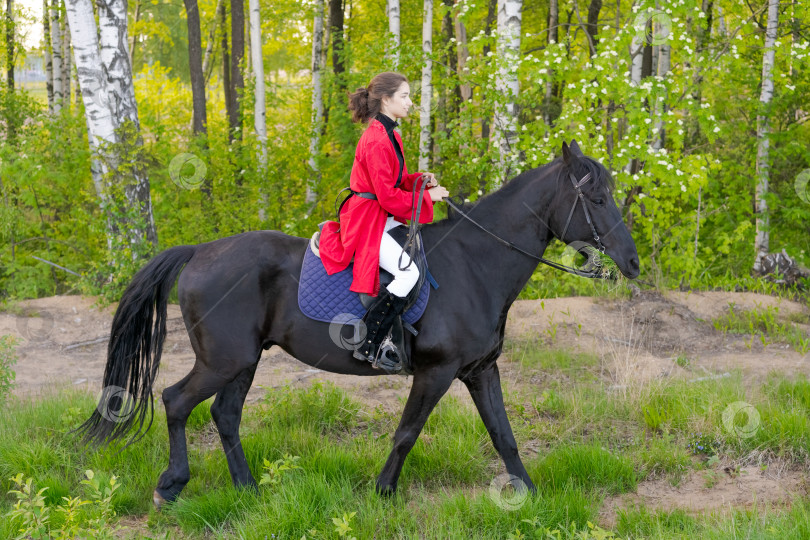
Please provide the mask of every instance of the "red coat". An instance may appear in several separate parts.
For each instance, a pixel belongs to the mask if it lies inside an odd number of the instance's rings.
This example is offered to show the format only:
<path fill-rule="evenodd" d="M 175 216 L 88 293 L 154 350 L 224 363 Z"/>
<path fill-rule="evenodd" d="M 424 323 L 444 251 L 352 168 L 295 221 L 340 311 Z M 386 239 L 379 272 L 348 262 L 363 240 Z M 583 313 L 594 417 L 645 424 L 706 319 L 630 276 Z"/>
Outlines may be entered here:
<path fill-rule="evenodd" d="M 349 198 L 339 214 L 340 223 L 331 220 L 323 227 L 319 244 L 320 256 L 328 275 L 346 269 L 354 256 L 353 279 L 350 290 L 376 296 L 379 292 L 379 250 L 388 213 L 404 224 L 410 218 L 412 211 L 412 187 L 422 173 L 409 173 L 404 165 L 400 187 L 394 187 L 399 173 L 399 160 L 382 123 L 374 118 L 359 140 L 351 173 L 350 186 L 353 191 L 374 193 L 379 199 L 375 200 L 354 196 Z M 433 219 L 433 202 L 425 189 L 419 223 L 430 223 Z M 395 130 L 394 136 L 402 149 L 402 140 Z"/>

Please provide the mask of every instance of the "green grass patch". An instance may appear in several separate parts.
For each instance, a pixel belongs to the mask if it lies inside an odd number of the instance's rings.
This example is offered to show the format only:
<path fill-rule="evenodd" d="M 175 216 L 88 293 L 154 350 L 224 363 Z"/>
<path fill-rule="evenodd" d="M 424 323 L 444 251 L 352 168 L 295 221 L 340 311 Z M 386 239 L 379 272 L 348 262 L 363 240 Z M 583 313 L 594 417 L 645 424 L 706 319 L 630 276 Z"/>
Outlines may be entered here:
<path fill-rule="evenodd" d="M 518 442 L 537 441 L 538 454 L 521 453 L 539 492 L 510 508 L 520 493 L 490 491 L 491 483 L 504 469 L 473 406 L 447 395 L 435 409 L 403 468 L 396 497 L 382 500 L 374 491 L 374 482 L 388 454 L 399 414 L 363 406 L 344 391 L 329 384 L 315 384 L 303 390 L 283 389 L 270 393 L 260 404 L 245 408 L 241 433 L 248 462 L 257 480 L 264 475 L 273 480 L 255 490 L 234 490 L 217 434 L 210 430 L 210 401 L 195 409 L 188 432 L 191 481 L 178 501 L 157 515 L 151 508 L 151 493 L 169 457 L 164 416 L 159 406 L 154 425 L 143 440 L 123 450 L 88 451 L 67 435 L 96 407 L 92 395 L 69 391 L 29 401 L 13 398 L 0 414 L 0 482 L 6 493 L 13 486 L 10 477 L 20 473 L 31 477 L 36 490 L 43 489 L 44 504 L 55 512 L 65 499 L 81 495 L 85 469 L 93 469 L 102 478 L 115 474 L 120 484 L 110 503 L 119 516 L 147 514 L 151 535 L 261 538 L 338 538 L 341 533 L 359 538 L 532 538 L 557 529 L 560 538 L 597 538 L 604 533 L 593 525 L 604 497 L 633 491 L 641 479 L 665 476 L 674 483 L 691 468 L 700 466 L 693 454 L 738 456 L 754 450 L 772 450 L 797 460 L 810 443 L 808 379 L 772 376 L 761 388 L 744 388 L 740 375 L 715 380 L 661 384 L 625 394 L 608 389 L 598 380 L 575 384 L 554 378 L 543 391 L 519 385 L 505 396 Z M 806 504 L 798 502 L 788 510 L 741 511 L 725 517 L 705 517 L 637 508 L 620 513 L 615 534 L 629 538 L 734 538 L 734 534 L 751 532 L 753 537 L 771 538 L 771 528 L 786 538 L 801 538 L 808 525 Z M 740 412 L 728 424 L 723 412 L 738 401 L 752 405 L 760 422 L 751 436 L 741 437 L 734 430 L 747 427 L 752 409 Z M 547 356 L 549 369 L 589 366 L 565 356 Z M 644 409 L 655 409 L 663 419 L 654 430 L 644 415 Z M 10 512 L 15 499 L 8 495 L 0 498 L 0 516 Z M 16 536 L 10 525 L 0 524 L 0 537 Z"/>
<path fill-rule="evenodd" d="M 796 313 L 785 316 L 780 313 L 778 306 L 758 306 L 752 310 L 738 308 L 733 303 L 728 306 L 728 313 L 712 320 L 713 326 L 724 333 L 739 334 L 747 334 L 761 342 L 763 346 L 776 342 L 789 344 L 796 351 L 803 355 L 810 350 L 810 337 L 802 330 L 796 326 L 796 322 L 805 323 L 810 317 L 805 313 Z"/>

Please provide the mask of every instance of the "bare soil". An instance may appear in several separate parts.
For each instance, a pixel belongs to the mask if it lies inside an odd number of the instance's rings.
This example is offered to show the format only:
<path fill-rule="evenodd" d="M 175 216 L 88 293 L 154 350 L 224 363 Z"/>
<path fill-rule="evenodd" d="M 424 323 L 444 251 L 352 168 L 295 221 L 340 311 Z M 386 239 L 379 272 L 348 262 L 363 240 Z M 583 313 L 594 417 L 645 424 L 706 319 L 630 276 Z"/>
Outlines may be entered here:
<path fill-rule="evenodd" d="M 607 384 L 619 389 L 672 378 L 722 377 L 739 370 L 747 384 L 760 384 L 772 371 L 791 376 L 810 373 L 810 354 L 800 354 L 783 343 L 765 345 L 749 336 L 724 334 L 713 327 L 711 321 L 727 312 L 729 304 L 745 309 L 778 306 L 780 316 L 810 313 L 806 305 L 755 293 L 713 292 L 643 292 L 630 299 L 610 300 L 602 298 L 577 297 L 515 302 L 510 312 L 506 330 L 507 340 L 541 340 L 548 346 L 595 354 L 601 360 Z M 19 339 L 15 394 L 32 398 L 59 388 L 72 387 L 100 391 L 105 363 L 106 347 L 115 306 L 101 308 L 94 306 L 94 299 L 78 296 L 60 296 L 20 302 L 7 312 L 0 313 L 0 334 L 11 334 Z M 771 465 L 765 470 L 751 465 L 726 473 L 720 464 L 707 478 L 705 471 L 693 471 L 675 488 L 662 478 L 641 483 L 637 491 L 605 502 L 602 517 L 607 525 L 615 521 L 617 510 L 638 504 L 661 509 L 681 508 L 691 512 L 712 511 L 763 503 L 786 505 L 794 494 L 807 492 L 807 473 Z M 370 407 L 381 405 L 388 411 L 400 411 L 410 387 L 410 377 L 355 377 L 329 373 L 301 364 L 278 347 L 263 353 L 247 403 L 258 401 L 268 391 L 284 385 L 305 386 L 316 380 L 333 382 Z M 168 306 L 168 332 L 156 387 L 157 392 L 181 379 L 192 367 L 194 358 L 178 305 Z M 514 365 L 505 353 L 500 361 L 505 387 L 530 383 L 509 374 Z M 449 392 L 471 407 L 472 403 L 463 385 L 456 380 Z M 809 335 L 810 325 L 799 325 Z"/>

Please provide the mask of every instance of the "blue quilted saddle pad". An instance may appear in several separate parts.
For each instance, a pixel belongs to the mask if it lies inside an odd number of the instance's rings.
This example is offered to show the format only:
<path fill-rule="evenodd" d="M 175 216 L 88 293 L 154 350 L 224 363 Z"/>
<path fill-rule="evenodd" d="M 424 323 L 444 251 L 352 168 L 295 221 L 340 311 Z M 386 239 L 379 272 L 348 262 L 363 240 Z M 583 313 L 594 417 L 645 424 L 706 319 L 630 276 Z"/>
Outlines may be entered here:
<path fill-rule="evenodd" d="M 348 313 L 359 319 L 366 313 L 357 293 L 349 290 L 353 277 L 352 273 L 353 262 L 344 270 L 332 275 L 328 275 L 320 258 L 315 255 L 308 243 L 304 258 L 299 282 L 298 297 L 299 308 L 309 318 L 324 322 L 333 322 L 340 314 L 344 320 Z M 430 280 L 425 278 L 415 304 L 403 314 L 402 321 L 412 325 L 422 317 L 428 303 L 430 288 Z M 424 246 L 421 246 L 421 257 L 424 257 Z"/>

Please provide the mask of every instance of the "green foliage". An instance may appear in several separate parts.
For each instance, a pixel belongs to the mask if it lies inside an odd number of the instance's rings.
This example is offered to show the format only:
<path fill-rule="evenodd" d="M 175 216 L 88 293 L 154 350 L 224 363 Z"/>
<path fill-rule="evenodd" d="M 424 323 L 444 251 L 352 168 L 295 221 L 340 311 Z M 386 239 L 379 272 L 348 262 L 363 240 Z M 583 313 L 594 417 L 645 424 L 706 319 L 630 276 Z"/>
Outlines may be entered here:
<path fill-rule="evenodd" d="M 260 485 L 269 484 L 273 485 L 278 484 L 286 471 L 303 468 L 297 464 L 300 459 L 300 456 L 291 456 L 286 453 L 283 457 L 272 462 L 266 459 L 263 460 L 264 464 L 264 471 L 259 482 Z"/>
<path fill-rule="evenodd" d="M 14 386 L 16 374 L 13 368 L 17 360 L 16 348 L 17 339 L 10 335 L 0 335 L 0 404 L 8 399 L 10 393 Z"/>
<path fill-rule="evenodd" d="M 112 501 L 114 495 L 120 486 L 115 475 L 104 481 L 100 480 L 92 470 L 86 470 L 86 479 L 81 482 L 85 487 L 87 501 L 77 497 L 62 496 L 60 505 L 48 505 L 44 494 L 50 487 L 44 487 L 36 491 L 31 477 L 25 478 L 22 472 L 11 478 L 15 488 L 7 491 L 17 499 L 12 509 L 5 515 L 17 528 L 18 538 L 38 538 L 70 539 L 79 537 L 86 538 L 114 538 L 118 528 L 113 526 L 112 522 L 116 516 Z"/>

